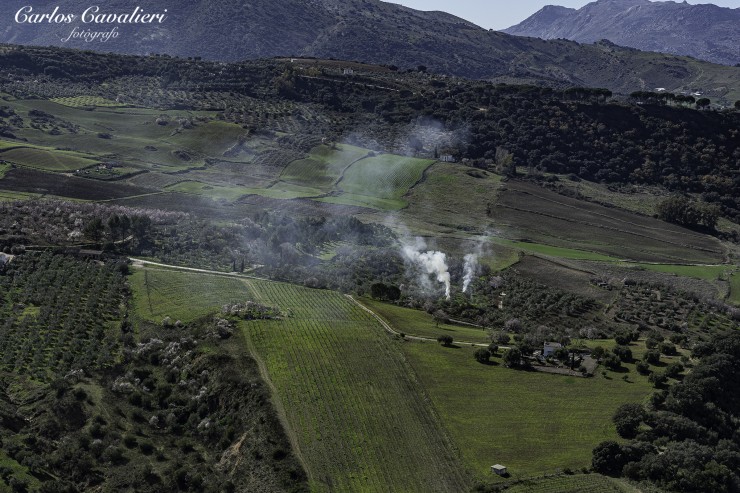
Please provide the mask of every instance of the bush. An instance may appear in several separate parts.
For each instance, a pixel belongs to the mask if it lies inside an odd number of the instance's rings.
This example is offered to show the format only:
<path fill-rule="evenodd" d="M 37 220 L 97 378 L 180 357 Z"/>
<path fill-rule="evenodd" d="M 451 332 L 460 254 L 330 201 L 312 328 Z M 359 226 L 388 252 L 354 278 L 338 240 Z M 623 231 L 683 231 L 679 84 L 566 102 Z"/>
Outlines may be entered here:
<path fill-rule="evenodd" d="M 448 335 L 441 335 L 437 337 L 437 342 L 447 347 L 451 346 L 453 342 L 453 340 L 452 336 Z"/>

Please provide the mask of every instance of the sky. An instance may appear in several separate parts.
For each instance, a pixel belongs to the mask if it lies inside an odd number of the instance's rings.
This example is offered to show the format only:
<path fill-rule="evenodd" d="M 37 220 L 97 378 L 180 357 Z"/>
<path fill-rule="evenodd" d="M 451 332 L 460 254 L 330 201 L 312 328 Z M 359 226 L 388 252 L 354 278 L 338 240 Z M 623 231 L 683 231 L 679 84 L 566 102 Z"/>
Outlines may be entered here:
<path fill-rule="evenodd" d="M 472 22 L 484 28 L 498 30 L 507 28 L 517 24 L 548 4 L 557 5 L 573 8 L 579 8 L 588 3 L 588 0 L 471 0 L 383 0 L 404 5 L 419 10 L 438 10 L 447 12 Z M 724 0 L 702 1 L 691 0 L 689 4 L 710 3 L 723 7 L 740 8 L 740 0 Z"/>

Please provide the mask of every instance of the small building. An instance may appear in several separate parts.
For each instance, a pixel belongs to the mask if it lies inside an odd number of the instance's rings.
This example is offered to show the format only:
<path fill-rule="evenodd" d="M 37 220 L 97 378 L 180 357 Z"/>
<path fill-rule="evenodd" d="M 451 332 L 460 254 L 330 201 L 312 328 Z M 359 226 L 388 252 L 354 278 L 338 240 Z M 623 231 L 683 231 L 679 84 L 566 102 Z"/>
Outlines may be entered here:
<path fill-rule="evenodd" d="M 542 356 L 546 358 L 552 355 L 557 349 L 562 348 L 562 344 L 553 342 L 545 342 L 544 344 Z"/>
<path fill-rule="evenodd" d="M 349 68 L 344 68 L 342 73 L 344 74 L 342 75 L 353 75 L 354 73 L 353 69 Z"/>
<path fill-rule="evenodd" d="M 498 464 L 491 466 L 491 472 L 496 474 L 500 476 L 505 476 L 507 473 L 507 469 L 505 466 Z"/>
<path fill-rule="evenodd" d="M 444 154 L 439 156 L 439 161 L 444 162 L 449 162 L 453 163 L 457 161 L 456 160 L 455 157 L 449 154 Z"/>

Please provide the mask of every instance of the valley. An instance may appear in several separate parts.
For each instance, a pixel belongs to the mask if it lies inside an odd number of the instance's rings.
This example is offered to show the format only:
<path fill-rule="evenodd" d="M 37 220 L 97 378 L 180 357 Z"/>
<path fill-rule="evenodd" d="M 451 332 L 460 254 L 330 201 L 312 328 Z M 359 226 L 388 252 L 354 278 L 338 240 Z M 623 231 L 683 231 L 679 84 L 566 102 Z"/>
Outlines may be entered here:
<path fill-rule="evenodd" d="M 164 56 L 130 56 L 2 45 L 0 54 L 0 205 L 0 418 L 0 491 L 450 491 L 691 491 L 706 476 L 730 489 L 737 476 L 727 465 L 738 452 L 733 433 L 740 294 L 737 111 L 595 89 L 569 89 L 485 82 L 336 60 L 269 59 L 228 64 Z M 686 447 L 700 449 L 708 461 L 684 461 Z M 509 468 L 505 477 L 490 472 L 495 463 Z"/>

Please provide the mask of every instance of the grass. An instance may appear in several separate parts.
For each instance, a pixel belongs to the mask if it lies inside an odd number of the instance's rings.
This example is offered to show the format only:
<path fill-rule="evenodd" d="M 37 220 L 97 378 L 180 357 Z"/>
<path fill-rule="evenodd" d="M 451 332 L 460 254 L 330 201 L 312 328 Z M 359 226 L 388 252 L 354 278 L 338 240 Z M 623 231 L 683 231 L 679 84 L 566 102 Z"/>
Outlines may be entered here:
<path fill-rule="evenodd" d="M 619 258 L 590 251 L 555 246 L 538 243 L 519 241 L 515 241 L 502 238 L 494 238 L 494 241 L 501 244 L 529 252 L 568 259 L 607 261 L 619 261 Z"/>
<path fill-rule="evenodd" d="M 245 331 L 259 357 L 263 359 L 270 377 L 284 406 L 312 478 L 314 491 L 407 491 L 462 491 L 466 489 L 460 466 L 436 419 L 418 389 L 414 376 L 394 340 L 388 337 L 369 315 L 338 293 L 314 290 L 283 284 L 253 283 L 261 301 L 291 312 L 293 316 L 282 321 L 254 322 L 246 324 Z"/>
<path fill-rule="evenodd" d="M 33 199 L 41 197 L 41 194 L 30 193 L 9 191 L 5 190 L 0 190 L 0 201 L 4 201 L 23 200 Z M 0 186 L 2 186 L 2 182 L 0 182 Z"/>
<path fill-rule="evenodd" d="M 361 298 L 361 302 L 380 316 L 396 330 L 405 334 L 436 339 L 440 335 L 451 335 L 454 341 L 460 341 L 480 343 L 489 343 L 490 341 L 484 329 L 470 326 L 451 324 L 436 324 L 431 315 L 423 311 L 398 306 L 377 301 L 370 298 Z"/>
<path fill-rule="evenodd" d="M 631 493 L 639 491 L 625 482 L 599 474 L 594 473 L 591 474 L 566 475 L 539 479 L 527 480 L 517 484 L 505 490 L 510 493 Z"/>
<path fill-rule="evenodd" d="M 375 208 L 396 210 L 403 207 L 408 203 L 402 198 L 414 184 L 421 180 L 423 172 L 435 161 L 427 159 L 420 159 L 388 154 L 383 154 L 378 156 L 367 158 L 356 162 L 347 169 L 337 187 L 344 192 L 341 202 L 326 200 L 330 202 L 364 206 L 375 204 Z"/>
<path fill-rule="evenodd" d="M 652 271 L 666 273 L 670 273 L 684 277 L 689 277 L 711 281 L 719 279 L 722 274 L 733 269 L 733 267 L 725 265 L 718 265 L 714 266 L 704 265 L 699 266 L 689 265 L 653 264 L 636 264 L 641 268 Z"/>
<path fill-rule="evenodd" d="M 6 172 L 11 169 L 11 165 L 6 163 L 0 163 L 0 179 L 2 179 L 5 175 Z"/>
<path fill-rule="evenodd" d="M 724 254 L 723 245 L 715 238 L 648 217 L 620 209 L 607 207 L 563 196 L 528 182 L 510 180 L 505 185 L 506 189 L 500 193 L 496 208 L 492 211 L 491 220 L 510 237 L 526 238 L 535 243 L 599 253 L 611 257 L 639 262 L 661 263 L 698 263 L 717 264 L 722 262 Z"/>
<path fill-rule="evenodd" d="M 213 275 L 203 275 L 199 273 L 146 267 L 148 268 L 135 268 L 130 278 L 134 296 L 134 303 L 138 316 L 157 323 L 168 316 L 174 321 L 178 319 L 187 322 L 214 312 L 220 311 L 222 305 L 231 302 L 242 302 L 249 298 L 250 294 L 244 283 L 235 278 Z"/>
<path fill-rule="evenodd" d="M 5 160 L 20 165 L 43 170 L 57 172 L 72 171 L 94 165 L 98 161 L 85 157 L 83 157 L 78 153 L 66 151 L 50 150 L 44 150 L 36 148 L 24 147 L 10 149 L 0 153 L 0 157 Z"/>
<path fill-rule="evenodd" d="M 520 478 L 551 473 L 566 467 L 573 469 L 590 466 L 592 448 L 603 440 L 618 439 L 610 417 L 621 403 L 642 402 L 653 390 L 646 378 L 637 374 L 632 365 L 625 365 L 629 370 L 629 383 L 621 379 L 621 374 L 608 372 L 608 379 L 600 375 L 590 379 L 514 370 L 498 365 L 485 365 L 475 362 L 472 348 L 444 348 L 432 343 L 406 343 L 404 350 L 447 428 L 460 448 L 466 464 L 478 477 L 491 479 L 490 466 L 497 463 L 505 464 L 513 478 Z"/>
<path fill-rule="evenodd" d="M 291 162 L 285 169 L 279 178 L 283 181 L 309 187 L 314 187 L 329 191 L 341 175 L 342 171 L 353 162 L 367 155 L 369 150 L 345 144 L 338 144 L 335 149 L 325 145 L 317 146 L 311 150 L 309 157 Z"/>
<path fill-rule="evenodd" d="M 740 304 L 740 272 L 735 272 L 730 278 L 730 286 L 729 301 L 736 304 Z"/>
<path fill-rule="evenodd" d="M 287 315 L 283 320 L 242 322 L 242 329 L 250 348 L 261 361 L 274 388 L 276 405 L 283 412 L 311 478 L 313 491 L 388 491 L 389 487 L 406 492 L 446 491 L 453 492 L 468 490 L 469 484 L 453 448 L 419 388 L 417 380 L 395 340 L 389 337 L 372 317 L 339 293 L 273 282 L 145 267 L 137 270 L 131 277 L 137 314 L 145 319 L 159 321 L 166 315 L 186 321 L 218 309 L 223 302 L 250 299 L 282 309 Z"/>

